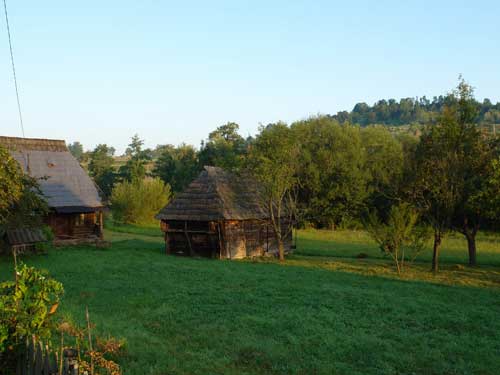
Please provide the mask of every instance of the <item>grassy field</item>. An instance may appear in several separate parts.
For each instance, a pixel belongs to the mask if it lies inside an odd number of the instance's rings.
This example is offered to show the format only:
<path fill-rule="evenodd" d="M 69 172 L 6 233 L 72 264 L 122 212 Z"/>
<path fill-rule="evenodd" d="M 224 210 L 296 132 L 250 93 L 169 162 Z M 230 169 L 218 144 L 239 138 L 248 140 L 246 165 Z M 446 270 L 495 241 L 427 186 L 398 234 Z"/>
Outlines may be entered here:
<path fill-rule="evenodd" d="M 161 234 L 154 228 L 134 228 L 108 225 L 107 238 L 113 242 L 110 249 L 75 247 L 53 250 L 47 255 L 27 257 L 25 262 L 47 269 L 64 284 L 66 292 L 62 306 L 62 312 L 83 323 L 85 306 L 89 307 L 92 318 L 101 334 L 127 339 L 127 354 L 120 360 L 126 374 L 420 374 L 500 374 L 500 247 L 497 237 L 483 235 L 478 243 L 480 267 L 473 269 L 456 264 L 465 260 L 465 242 L 458 238 L 450 238 L 444 243 L 442 275 L 430 276 L 428 262 L 417 262 L 403 278 L 398 278 L 390 264 L 363 233 L 303 231 L 299 235 L 297 252 L 283 265 L 270 260 L 221 261 L 164 256 Z M 10 259 L 0 258 L 0 278 L 6 278 L 12 267 Z M 367 253 L 368 259 L 356 259 L 360 252 Z"/>

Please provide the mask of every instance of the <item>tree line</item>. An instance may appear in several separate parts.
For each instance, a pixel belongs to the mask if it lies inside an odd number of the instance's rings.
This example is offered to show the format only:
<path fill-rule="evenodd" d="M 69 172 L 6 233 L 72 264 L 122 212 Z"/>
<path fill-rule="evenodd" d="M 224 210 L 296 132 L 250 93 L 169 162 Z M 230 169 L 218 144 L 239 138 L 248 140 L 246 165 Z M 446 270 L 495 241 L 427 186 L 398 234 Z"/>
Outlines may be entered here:
<path fill-rule="evenodd" d="M 254 138 L 240 136 L 238 124 L 229 122 L 210 133 L 199 149 L 191 145 L 159 145 L 154 150 L 143 149 L 143 143 L 138 136 L 134 136 L 127 150 L 128 158 L 124 165 L 116 167 L 111 146 L 100 145 L 88 154 L 88 170 L 105 195 L 112 198 L 117 185 L 142 180 L 146 177 L 164 182 L 168 196 L 180 192 L 195 178 L 205 165 L 217 166 L 242 174 L 249 174 L 267 195 L 266 207 L 274 217 L 286 216 L 293 210 L 295 225 L 311 225 L 318 228 L 356 227 L 368 229 L 383 250 L 393 255 L 402 247 L 418 250 L 422 247 L 421 238 L 432 236 L 434 258 L 433 269 L 438 270 L 439 252 L 443 237 L 451 231 L 462 233 L 468 244 L 470 265 L 476 264 L 475 238 L 479 229 L 496 229 L 500 214 L 500 143 L 498 138 L 484 136 L 478 129 L 484 106 L 474 99 L 473 89 L 462 79 L 456 89 L 440 101 L 435 119 L 425 124 L 420 135 L 392 133 L 385 126 L 361 126 L 329 116 L 318 116 L 288 124 L 280 122 L 261 126 Z M 280 234 L 283 228 L 275 228 Z M 123 202 L 131 201 L 124 196 Z M 278 227 L 282 221 L 276 220 Z"/>
<path fill-rule="evenodd" d="M 424 125 L 431 123 L 437 123 L 440 115 L 444 108 L 450 105 L 450 95 L 441 95 L 435 97 L 431 100 L 424 96 L 420 98 L 403 98 L 398 101 L 394 99 L 384 100 L 379 100 L 371 106 L 365 102 L 357 103 L 354 107 L 352 111 L 341 111 L 329 116 L 330 117 L 342 123 L 346 122 L 365 126 L 377 124 L 395 126 L 418 124 Z M 482 103 L 474 99 L 474 105 L 478 108 L 477 121 L 479 125 L 500 124 L 500 102 L 494 104 L 488 99 L 484 99 Z"/>

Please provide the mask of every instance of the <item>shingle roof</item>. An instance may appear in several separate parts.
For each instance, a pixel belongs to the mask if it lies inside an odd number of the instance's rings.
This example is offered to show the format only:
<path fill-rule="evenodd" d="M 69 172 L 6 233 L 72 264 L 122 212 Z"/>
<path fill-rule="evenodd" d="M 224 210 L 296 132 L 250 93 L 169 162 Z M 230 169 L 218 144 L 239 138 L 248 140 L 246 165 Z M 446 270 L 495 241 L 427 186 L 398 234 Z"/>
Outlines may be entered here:
<path fill-rule="evenodd" d="M 40 178 L 39 183 L 41 189 L 48 201 L 49 207 L 62 210 L 78 212 L 83 209 L 102 207 L 101 199 L 94 183 L 69 151 L 64 141 L 60 140 L 34 139 L 7 137 L 0 137 L 0 145 L 8 149 L 10 153 L 19 163 L 23 170 L 35 178 Z"/>
<path fill-rule="evenodd" d="M 47 241 L 45 236 L 41 229 L 34 229 L 22 228 L 20 229 L 12 229 L 6 231 L 7 240 L 10 245 L 18 245 L 38 243 Z"/>
<path fill-rule="evenodd" d="M 164 208 L 159 213 L 155 218 L 163 220 L 215 221 L 220 220 L 236 220 L 263 219 L 267 217 L 259 205 L 258 195 L 254 184 L 247 180 L 216 167 L 205 167 L 198 177 L 181 193 L 177 194 L 173 200 Z"/>

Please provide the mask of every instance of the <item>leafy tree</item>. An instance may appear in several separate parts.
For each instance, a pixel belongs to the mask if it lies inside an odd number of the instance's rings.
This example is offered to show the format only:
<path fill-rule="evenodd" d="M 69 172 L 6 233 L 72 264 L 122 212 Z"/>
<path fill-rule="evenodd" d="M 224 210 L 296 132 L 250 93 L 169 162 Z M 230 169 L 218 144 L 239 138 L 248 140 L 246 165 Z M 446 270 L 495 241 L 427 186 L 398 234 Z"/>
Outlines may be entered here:
<path fill-rule="evenodd" d="M 362 150 L 359 152 L 364 152 L 366 161 L 364 167 L 367 171 L 368 175 L 368 180 L 366 185 L 366 189 L 369 194 L 367 205 L 380 211 L 387 211 L 397 199 L 403 174 L 404 152 L 402 143 L 395 138 L 387 128 L 380 126 L 370 126 L 365 128 L 361 129 Z"/>
<path fill-rule="evenodd" d="M 120 174 L 124 180 L 129 181 L 139 181 L 143 179 L 146 175 L 146 167 L 147 163 L 151 160 L 151 152 L 147 150 L 143 150 L 144 141 L 140 139 L 137 134 L 132 137 L 131 142 L 128 147 L 126 151 L 126 155 L 129 156 L 129 160 L 127 162 L 124 166 L 120 167 Z"/>
<path fill-rule="evenodd" d="M 162 179 L 165 183 L 169 184 L 174 192 L 182 191 L 196 176 L 200 171 L 200 165 L 197 153 L 193 146 L 184 144 L 177 147 L 170 145 L 164 146 L 162 151 L 155 163 L 153 171 L 153 175 Z"/>
<path fill-rule="evenodd" d="M 20 197 L 23 191 L 23 187 L 22 172 L 19 165 L 16 160 L 13 159 L 7 150 L 0 146 L 0 225 L 6 221 L 12 206 Z"/>
<path fill-rule="evenodd" d="M 89 160 L 88 169 L 90 175 L 106 197 L 110 197 L 116 178 L 115 171 L 113 165 L 114 161 L 112 156 L 114 153 L 114 148 L 109 147 L 105 144 L 99 144 L 89 155 Z"/>
<path fill-rule="evenodd" d="M 413 192 L 419 205 L 425 212 L 425 216 L 434 228 L 433 271 L 437 271 L 439 251 L 443 235 L 451 229 L 458 229 L 469 239 L 470 263 L 475 264 L 475 237 L 481 216 L 479 206 L 474 198 L 481 189 L 484 179 L 481 175 L 488 163 L 488 152 L 484 149 L 485 145 L 476 126 L 477 110 L 477 104 L 473 98 L 473 92 L 470 86 L 461 79 L 456 91 L 445 99 L 446 104 L 436 126 L 428 126 L 417 149 L 415 160 L 416 182 Z M 461 226 L 455 225 L 458 216 Z"/>
<path fill-rule="evenodd" d="M 153 179 L 148 178 L 142 180 L 126 181 L 116 184 L 111 195 L 111 206 L 114 219 L 119 222 L 137 224 L 143 224 L 155 222 L 154 216 L 168 203 L 171 195 L 170 186 L 165 184 L 159 178 Z"/>
<path fill-rule="evenodd" d="M 48 203 L 47 203 L 46 198 L 40 188 L 38 180 L 25 174 L 21 177 L 22 187 L 22 192 L 19 198 L 12 205 L 5 219 L 4 227 L 8 228 L 31 227 L 39 227 L 43 225 L 43 218 L 49 211 Z"/>
<path fill-rule="evenodd" d="M 341 126 L 337 122 L 325 117 L 317 117 L 292 124 L 292 129 L 295 134 L 295 138 L 300 146 L 300 152 L 297 156 L 299 165 L 299 174 L 301 182 L 299 200 L 301 208 L 306 219 L 318 225 L 331 227 L 347 223 L 358 217 L 365 204 L 368 195 L 367 186 L 370 177 L 366 165 L 366 155 L 363 149 L 360 129 L 346 124 Z"/>
<path fill-rule="evenodd" d="M 239 125 L 229 121 L 228 123 L 219 127 L 214 131 L 210 133 L 207 141 L 203 143 L 199 154 L 199 158 L 201 166 L 209 165 L 221 167 L 230 170 L 237 170 L 241 167 L 246 151 L 246 142 L 244 138 L 238 134 Z"/>
<path fill-rule="evenodd" d="M 246 162 L 245 171 L 256 180 L 260 194 L 260 207 L 270 219 L 274 233 L 278 243 L 280 261 L 285 261 L 284 246 L 284 239 L 291 234 L 297 215 L 297 190 L 299 185 L 298 174 L 298 165 L 299 147 L 293 132 L 285 123 L 279 123 L 260 128 L 260 132 L 253 143 Z"/>

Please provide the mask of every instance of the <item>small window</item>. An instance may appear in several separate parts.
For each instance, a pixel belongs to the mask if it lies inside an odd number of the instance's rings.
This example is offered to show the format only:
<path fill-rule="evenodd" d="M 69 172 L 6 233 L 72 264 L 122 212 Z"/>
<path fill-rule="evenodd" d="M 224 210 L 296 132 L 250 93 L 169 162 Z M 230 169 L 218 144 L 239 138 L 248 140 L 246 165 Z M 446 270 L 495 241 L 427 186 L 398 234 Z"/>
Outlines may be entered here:
<path fill-rule="evenodd" d="M 85 214 L 80 214 L 76 216 L 75 225 L 78 226 L 83 226 L 85 223 Z"/>

